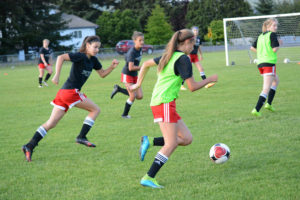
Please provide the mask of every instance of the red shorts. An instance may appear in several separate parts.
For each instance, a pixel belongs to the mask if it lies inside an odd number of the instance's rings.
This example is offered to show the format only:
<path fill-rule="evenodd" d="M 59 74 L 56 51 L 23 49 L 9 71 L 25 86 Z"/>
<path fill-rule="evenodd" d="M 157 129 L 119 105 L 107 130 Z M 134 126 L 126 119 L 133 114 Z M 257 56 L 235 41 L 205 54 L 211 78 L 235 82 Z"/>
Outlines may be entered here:
<path fill-rule="evenodd" d="M 190 59 L 192 63 L 200 62 L 199 61 L 198 54 L 189 54 Z"/>
<path fill-rule="evenodd" d="M 41 69 L 45 69 L 47 67 L 42 63 L 41 63 L 37 66 Z M 48 64 L 48 66 L 49 66 L 49 65 Z"/>
<path fill-rule="evenodd" d="M 60 89 L 57 93 L 55 99 L 50 103 L 54 106 L 67 112 L 69 108 L 71 108 L 82 101 L 87 98 L 85 94 L 81 93 L 78 89 Z"/>
<path fill-rule="evenodd" d="M 172 102 L 167 103 L 163 103 L 159 105 L 155 106 L 151 106 L 152 111 L 154 119 L 154 122 L 162 122 L 177 123 L 181 118 L 177 112 L 176 111 L 176 104 L 174 99 Z"/>
<path fill-rule="evenodd" d="M 258 68 L 261 75 L 276 75 L 276 65 L 272 66 L 269 66 Z"/>
<path fill-rule="evenodd" d="M 122 73 L 121 76 L 121 82 L 126 83 L 133 83 L 133 84 L 137 83 L 138 76 L 137 78 L 137 76 L 133 76 L 127 75 Z"/>

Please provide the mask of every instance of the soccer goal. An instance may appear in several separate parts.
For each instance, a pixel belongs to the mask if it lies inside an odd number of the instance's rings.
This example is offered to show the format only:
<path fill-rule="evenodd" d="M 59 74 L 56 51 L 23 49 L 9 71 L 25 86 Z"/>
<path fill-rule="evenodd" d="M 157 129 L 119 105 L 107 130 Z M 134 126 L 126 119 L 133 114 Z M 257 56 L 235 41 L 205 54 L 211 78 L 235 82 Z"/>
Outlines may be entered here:
<path fill-rule="evenodd" d="M 249 50 L 252 44 L 262 31 L 262 25 L 265 20 L 269 18 L 276 18 L 279 23 L 277 33 L 279 37 L 280 43 L 280 49 L 278 53 L 278 63 L 280 62 L 284 63 L 295 62 L 300 63 L 300 13 L 290 13 L 286 14 L 269 15 L 259 16 L 244 17 L 230 18 L 223 18 L 225 48 L 226 64 L 227 66 L 234 65 L 243 65 L 251 63 L 256 63 L 256 54 Z"/>

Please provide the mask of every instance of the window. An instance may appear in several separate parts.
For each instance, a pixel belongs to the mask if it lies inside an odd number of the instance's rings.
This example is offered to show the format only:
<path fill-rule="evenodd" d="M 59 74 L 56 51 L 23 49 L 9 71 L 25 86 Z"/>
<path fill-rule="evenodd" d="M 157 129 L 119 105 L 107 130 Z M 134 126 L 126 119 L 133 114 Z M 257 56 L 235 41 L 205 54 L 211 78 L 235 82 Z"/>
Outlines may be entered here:
<path fill-rule="evenodd" d="M 82 38 L 82 32 L 80 31 L 74 31 L 73 34 L 74 38 Z"/>

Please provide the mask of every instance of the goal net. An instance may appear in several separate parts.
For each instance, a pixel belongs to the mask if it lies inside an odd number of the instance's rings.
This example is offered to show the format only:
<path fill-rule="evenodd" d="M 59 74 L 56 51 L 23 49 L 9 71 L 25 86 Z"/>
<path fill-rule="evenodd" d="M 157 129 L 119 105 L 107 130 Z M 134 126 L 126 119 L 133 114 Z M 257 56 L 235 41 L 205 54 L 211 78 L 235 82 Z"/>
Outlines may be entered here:
<path fill-rule="evenodd" d="M 280 50 L 278 53 L 278 62 L 290 63 L 295 62 L 300 62 L 300 13 L 291 13 L 287 14 L 268 15 L 260 16 L 245 17 L 229 18 L 223 18 L 225 48 L 226 64 L 227 66 L 234 65 L 243 65 L 251 63 L 256 63 L 256 53 L 250 51 L 250 47 L 262 31 L 262 25 L 265 20 L 269 18 L 276 18 L 279 24 L 278 25 L 277 34 L 280 40 Z"/>

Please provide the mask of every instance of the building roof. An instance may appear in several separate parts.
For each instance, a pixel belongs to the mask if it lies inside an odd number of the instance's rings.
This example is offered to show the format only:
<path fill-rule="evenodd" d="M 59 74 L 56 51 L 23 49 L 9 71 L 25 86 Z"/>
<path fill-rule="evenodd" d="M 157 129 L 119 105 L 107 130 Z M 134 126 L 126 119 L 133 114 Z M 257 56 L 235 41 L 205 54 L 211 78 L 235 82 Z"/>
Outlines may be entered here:
<path fill-rule="evenodd" d="M 70 29 L 81 28 L 96 28 L 100 27 L 98 25 L 86 20 L 74 15 L 71 15 L 63 13 L 62 16 L 63 21 L 65 21 L 67 22 L 66 27 Z"/>

